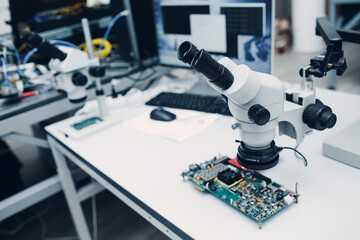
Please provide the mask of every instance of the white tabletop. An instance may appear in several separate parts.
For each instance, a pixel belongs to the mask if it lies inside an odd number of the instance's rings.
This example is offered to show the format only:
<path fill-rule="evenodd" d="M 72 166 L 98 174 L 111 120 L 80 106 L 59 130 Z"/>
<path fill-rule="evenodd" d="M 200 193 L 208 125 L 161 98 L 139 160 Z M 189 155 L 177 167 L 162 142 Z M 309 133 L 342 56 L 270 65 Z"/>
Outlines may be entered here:
<path fill-rule="evenodd" d="M 175 141 L 139 132 L 125 127 L 120 123 L 79 141 L 74 141 L 63 136 L 57 129 L 66 122 L 60 122 L 47 127 L 47 132 L 100 172 L 127 191 L 184 232 L 195 239 L 243 239 L 247 237 L 254 239 L 360 239 L 360 190 L 360 174 L 359 170 L 322 156 L 322 141 L 356 120 L 360 118 L 360 100 L 359 96 L 325 90 L 317 88 L 317 97 L 332 108 L 338 117 L 337 125 L 332 129 L 321 132 L 315 132 L 307 137 L 298 149 L 308 158 L 309 166 L 304 168 L 303 162 L 295 158 L 294 153 L 288 149 L 280 152 L 280 163 L 275 167 L 260 173 L 293 190 L 296 182 L 299 182 L 299 204 L 290 206 L 265 222 L 261 231 L 257 223 L 213 196 L 199 191 L 187 182 L 183 182 L 180 174 L 189 164 L 202 162 L 220 154 L 235 157 L 238 145 L 233 141 L 238 138 L 238 133 L 230 128 L 234 118 L 221 116 L 209 127 L 197 135 L 179 143 Z M 128 118 L 142 111 L 143 107 L 124 108 L 111 112 Z M 275 139 L 278 146 L 295 146 L 295 141 L 284 135 Z"/>

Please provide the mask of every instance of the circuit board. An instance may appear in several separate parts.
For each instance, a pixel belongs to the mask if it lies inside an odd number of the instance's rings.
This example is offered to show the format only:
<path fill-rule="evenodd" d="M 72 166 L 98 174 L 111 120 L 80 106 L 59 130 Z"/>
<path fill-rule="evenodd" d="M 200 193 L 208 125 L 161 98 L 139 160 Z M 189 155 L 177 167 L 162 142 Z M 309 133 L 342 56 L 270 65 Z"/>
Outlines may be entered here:
<path fill-rule="evenodd" d="M 75 130 L 80 130 L 89 126 L 103 121 L 104 120 L 98 117 L 92 117 L 87 119 L 86 119 L 80 122 L 73 124 L 73 128 L 77 129 Z"/>
<path fill-rule="evenodd" d="M 295 191 L 290 190 L 279 184 L 273 181 L 269 178 L 255 171 L 247 169 L 239 165 L 236 159 L 231 159 L 225 156 L 220 156 L 199 164 L 191 164 L 188 169 L 182 173 L 183 179 L 189 182 L 199 190 L 203 192 L 209 192 L 218 198 L 226 202 L 234 208 L 259 223 L 260 230 L 263 222 L 293 203 L 298 201 L 299 194 Z M 294 187 L 297 189 L 297 185 Z"/>

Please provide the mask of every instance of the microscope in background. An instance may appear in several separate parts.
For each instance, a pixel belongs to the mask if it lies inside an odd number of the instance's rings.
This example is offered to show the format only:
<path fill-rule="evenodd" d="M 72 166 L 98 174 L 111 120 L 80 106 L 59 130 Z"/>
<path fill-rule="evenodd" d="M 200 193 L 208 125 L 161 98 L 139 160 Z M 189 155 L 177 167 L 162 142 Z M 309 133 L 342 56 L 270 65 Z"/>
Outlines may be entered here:
<path fill-rule="evenodd" d="M 89 58 L 88 54 L 85 52 L 75 48 L 64 46 L 56 47 L 36 33 L 32 32 L 24 32 L 22 39 L 32 47 L 38 49 L 39 54 L 50 57 L 51 58 L 49 65 L 50 70 L 54 72 L 54 75 L 58 89 L 67 93 L 67 96 L 70 102 L 75 103 L 80 103 L 85 101 L 87 97 L 86 87 L 91 83 L 90 79 L 102 77 L 105 75 L 105 70 L 100 67 L 99 58 Z M 96 90 L 102 91 L 102 89 L 98 89 Z"/>
<path fill-rule="evenodd" d="M 75 139 L 83 137 L 96 130 L 113 123 L 117 119 L 109 117 L 108 110 L 105 99 L 106 96 L 101 84 L 101 78 L 105 76 L 105 69 L 100 66 L 99 58 L 93 57 L 89 57 L 88 53 L 75 48 L 64 46 L 57 47 L 53 45 L 48 41 L 37 34 L 32 32 L 25 32 L 22 38 L 31 46 L 38 49 L 38 52 L 43 55 L 50 57 L 49 67 L 54 75 L 58 89 L 67 93 L 67 96 L 70 102 L 75 103 L 81 103 L 86 101 L 87 97 L 87 87 L 93 82 L 95 82 L 96 89 L 95 91 L 98 104 L 98 113 L 94 113 L 90 116 L 81 116 L 76 118 L 62 129 L 65 136 Z"/>
<path fill-rule="evenodd" d="M 237 65 L 227 57 L 222 58 L 219 62 L 215 61 L 205 49 L 198 50 L 190 41 L 183 42 L 178 49 L 178 58 L 205 76 L 209 84 L 222 95 L 228 106 L 231 113 L 238 122 L 231 127 L 239 130 L 241 142 L 238 148 L 237 159 L 238 163 L 244 167 L 257 170 L 268 169 L 276 166 L 279 161 L 279 152 L 286 147 L 277 147 L 274 140 L 275 136 L 275 128 L 279 125 L 279 135 L 284 134 L 296 140 L 298 145 L 302 142 L 305 135 L 313 129 L 320 130 L 333 127 L 337 119 L 331 108 L 316 98 L 313 82 L 311 76 L 322 77 L 331 69 L 335 69 L 338 75 L 342 75 L 346 68 L 346 64 L 341 47 L 341 39 L 339 44 L 327 27 L 327 20 L 318 19 L 318 28 L 326 42 L 328 46 L 326 54 L 321 55 L 311 60 L 311 64 L 299 71 L 302 77 L 301 89 L 290 89 L 285 92 L 279 79 L 271 75 L 253 71 L 245 65 Z"/>

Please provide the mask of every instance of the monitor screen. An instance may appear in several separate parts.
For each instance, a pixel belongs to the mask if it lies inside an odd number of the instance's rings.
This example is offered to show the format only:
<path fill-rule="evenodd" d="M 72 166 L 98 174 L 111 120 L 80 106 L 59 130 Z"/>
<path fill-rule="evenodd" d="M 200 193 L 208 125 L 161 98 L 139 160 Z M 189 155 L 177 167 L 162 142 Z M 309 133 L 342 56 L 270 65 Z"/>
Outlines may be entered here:
<path fill-rule="evenodd" d="M 177 66 L 186 66 L 177 59 L 177 48 L 184 41 L 191 41 L 199 48 L 203 48 L 212 54 L 213 57 L 218 60 L 226 55 L 238 64 L 245 64 L 255 71 L 270 73 L 272 72 L 273 54 L 274 54 L 272 29 L 273 19 L 273 8 L 271 0 L 200 0 L 192 1 L 170 0 L 154 0 L 154 6 L 159 60 L 161 64 Z"/>

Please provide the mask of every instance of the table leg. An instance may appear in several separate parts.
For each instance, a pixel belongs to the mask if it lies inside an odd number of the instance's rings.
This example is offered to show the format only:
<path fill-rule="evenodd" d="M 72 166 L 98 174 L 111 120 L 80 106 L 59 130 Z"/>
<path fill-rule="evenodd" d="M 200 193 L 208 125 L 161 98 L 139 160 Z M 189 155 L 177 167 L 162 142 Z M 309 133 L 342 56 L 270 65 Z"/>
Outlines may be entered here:
<path fill-rule="evenodd" d="M 61 183 L 72 217 L 78 235 L 81 240 L 90 240 L 91 238 L 81 206 L 81 202 L 77 195 L 77 193 L 73 179 L 71 173 L 69 169 L 64 155 L 57 149 L 55 141 L 51 137 L 47 137 L 57 166 L 58 175 L 60 179 Z"/>

